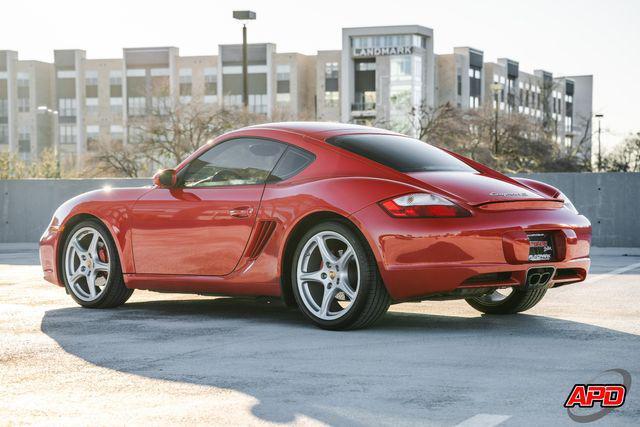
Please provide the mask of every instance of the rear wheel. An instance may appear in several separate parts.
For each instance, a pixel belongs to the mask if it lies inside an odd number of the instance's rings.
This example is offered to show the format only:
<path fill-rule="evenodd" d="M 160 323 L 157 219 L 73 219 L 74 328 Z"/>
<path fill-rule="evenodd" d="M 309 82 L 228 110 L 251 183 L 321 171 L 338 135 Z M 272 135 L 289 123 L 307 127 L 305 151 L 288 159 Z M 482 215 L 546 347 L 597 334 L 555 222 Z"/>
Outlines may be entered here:
<path fill-rule="evenodd" d="M 62 273 L 66 289 L 75 301 L 83 307 L 96 308 L 109 308 L 118 306 L 126 302 L 134 291 L 125 287 L 116 247 L 107 229 L 98 220 L 85 220 L 74 226 L 67 236 L 64 247 L 62 267 Z"/>
<path fill-rule="evenodd" d="M 496 290 L 491 293 L 476 297 L 466 299 L 468 304 L 477 310 L 489 314 L 512 314 L 528 310 L 537 304 L 543 298 L 547 290 L 546 286 L 541 288 L 525 290 L 516 288 L 500 289 Z"/>
<path fill-rule="evenodd" d="M 321 328 L 335 330 L 364 328 L 372 324 L 386 312 L 390 304 L 390 298 L 380 277 L 374 257 L 366 243 L 346 225 L 339 222 L 332 221 L 319 224 L 308 231 L 299 242 L 294 255 L 291 272 L 294 295 L 301 310 L 308 318 Z"/>

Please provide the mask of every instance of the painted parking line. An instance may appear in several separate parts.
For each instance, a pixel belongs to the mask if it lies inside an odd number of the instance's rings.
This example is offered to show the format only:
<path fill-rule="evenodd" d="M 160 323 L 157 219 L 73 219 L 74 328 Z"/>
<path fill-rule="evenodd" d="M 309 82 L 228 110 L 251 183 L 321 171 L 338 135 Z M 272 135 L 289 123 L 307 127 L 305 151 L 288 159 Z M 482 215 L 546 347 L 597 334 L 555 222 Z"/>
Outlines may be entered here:
<path fill-rule="evenodd" d="M 615 276 L 635 269 L 640 268 L 640 262 L 621 267 L 601 275 L 592 276 L 583 283 L 590 284 L 599 282 L 603 280 L 609 279 Z"/>
<path fill-rule="evenodd" d="M 508 415 L 488 414 L 478 414 L 472 417 L 471 417 L 456 425 L 456 427 L 491 427 L 496 426 L 502 423 L 512 417 Z"/>

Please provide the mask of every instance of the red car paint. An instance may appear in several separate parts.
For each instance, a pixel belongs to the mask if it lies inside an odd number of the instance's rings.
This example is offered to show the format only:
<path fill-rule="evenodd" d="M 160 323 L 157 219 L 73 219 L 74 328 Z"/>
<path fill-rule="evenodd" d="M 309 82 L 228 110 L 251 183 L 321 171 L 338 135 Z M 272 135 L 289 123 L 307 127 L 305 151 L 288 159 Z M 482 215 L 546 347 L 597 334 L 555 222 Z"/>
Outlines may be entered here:
<path fill-rule="evenodd" d="M 285 249 L 296 226 L 309 215 L 328 213 L 346 218 L 360 231 L 371 247 L 386 287 L 394 301 L 418 299 L 432 294 L 448 292 L 461 287 L 495 286 L 499 283 L 476 283 L 470 278 L 487 273 L 510 272 L 509 285 L 522 285 L 528 267 L 540 264 L 527 261 L 529 244 L 526 232 L 543 231 L 552 232 L 556 250 L 555 260 L 544 263 L 558 268 L 553 284 L 583 281 L 588 273 L 591 227 L 587 218 L 564 208 L 557 189 L 537 181 L 511 178 L 457 155 L 479 172 L 430 172 L 405 174 L 326 143 L 328 137 L 347 134 L 392 134 L 388 131 L 359 126 L 329 123 L 282 123 L 250 127 L 226 134 L 200 148 L 175 169 L 180 170 L 213 145 L 236 137 L 259 137 L 273 139 L 302 148 L 314 154 L 317 158 L 298 175 L 278 183 L 223 187 L 166 189 L 155 187 L 97 190 L 75 197 L 59 207 L 40 242 L 40 256 L 46 280 L 63 287 L 59 266 L 64 243 L 61 237 L 78 215 L 92 215 L 105 223 L 115 240 L 126 285 L 131 288 L 216 294 L 281 296 L 282 289 Z M 468 218 L 393 218 L 384 211 L 378 202 L 408 193 L 425 191 L 446 197 L 471 213 Z"/>

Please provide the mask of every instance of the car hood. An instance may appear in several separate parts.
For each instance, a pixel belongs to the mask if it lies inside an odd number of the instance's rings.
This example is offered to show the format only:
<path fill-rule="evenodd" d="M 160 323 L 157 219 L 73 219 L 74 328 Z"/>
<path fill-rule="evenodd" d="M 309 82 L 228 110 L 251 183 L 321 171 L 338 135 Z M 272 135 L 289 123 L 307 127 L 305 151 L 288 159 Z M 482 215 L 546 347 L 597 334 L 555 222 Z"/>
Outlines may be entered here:
<path fill-rule="evenodd" d="M 456 198 L 470 205 L 478 205 L 489 203 L 530 200 L 555 200 L 543 196 L 524 186 L 514 183 L 478 173 L 470 172 L 414 172 L 407 175 Z"/>

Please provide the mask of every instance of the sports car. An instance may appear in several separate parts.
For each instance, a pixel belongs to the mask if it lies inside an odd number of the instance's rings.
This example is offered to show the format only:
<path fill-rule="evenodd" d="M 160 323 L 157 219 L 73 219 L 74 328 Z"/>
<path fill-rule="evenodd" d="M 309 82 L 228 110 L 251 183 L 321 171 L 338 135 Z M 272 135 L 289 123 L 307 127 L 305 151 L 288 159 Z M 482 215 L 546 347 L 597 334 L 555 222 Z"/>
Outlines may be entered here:
<path fill-rule="evenodd" d="M 158 171 L 149 187 L 100 189 L 71 198 L 57 209 L 40 242 L 40 257 L 45 279 L 66 289 L 68 294 L 82 307 L 109 308 L 124 304 L 135 289 L 208 295 L 280 297 L 288 306 L 297 307 L 312 322 L 325 329 L 355 329 L 371 325 L 385 313 L 391 304 L 407 301 L 465 299 L 473 308 L 488 314 L 507 314 L 525 311 L 539 302 L 550 288 L 585 280 L 590 264 L 591 224 L 558 189 L 534 180 L 509 177 L 465 157 L 394 132 L 357 125 L 307 122 L 264 124 L 233 131 L 208 142 L 175 168 Z"/>

